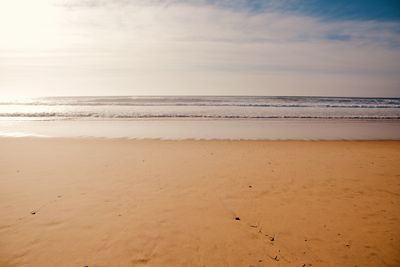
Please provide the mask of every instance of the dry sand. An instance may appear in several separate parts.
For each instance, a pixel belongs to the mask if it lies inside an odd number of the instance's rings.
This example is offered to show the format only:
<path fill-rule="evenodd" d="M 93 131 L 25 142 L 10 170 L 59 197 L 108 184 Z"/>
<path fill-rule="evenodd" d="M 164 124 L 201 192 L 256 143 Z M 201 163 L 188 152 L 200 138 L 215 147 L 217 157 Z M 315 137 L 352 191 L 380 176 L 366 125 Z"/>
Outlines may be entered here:
<path fill-rule="evenodd" d="M 72 139 L 59 139 L 1 138 L 0 143 L 0 266 L 90 266 L 354 266 L 400 266 L 400 141 L 187 141 Z"/>

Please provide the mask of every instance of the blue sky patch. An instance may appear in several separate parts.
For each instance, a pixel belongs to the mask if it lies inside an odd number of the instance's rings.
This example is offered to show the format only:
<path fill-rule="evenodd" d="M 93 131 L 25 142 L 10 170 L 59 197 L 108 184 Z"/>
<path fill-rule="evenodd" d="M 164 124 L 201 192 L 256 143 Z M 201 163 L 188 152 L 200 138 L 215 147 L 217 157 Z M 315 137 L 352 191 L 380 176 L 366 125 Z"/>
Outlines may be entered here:
<path fill-rule="evenodd" d="M 364 20 L 395 21 L 400 20 L 400 0 L 279 0 L 239 0 L 235 1 L 215 0 L 209 0 L 210 3 L 233 8 L 243 9 L 243 8 L 255 13 L 262 12 L 269 10 L 277 10 L 280 12 L 297 13 L 310 16 L 320 17 L 321 19 L 332 20 Z"/>

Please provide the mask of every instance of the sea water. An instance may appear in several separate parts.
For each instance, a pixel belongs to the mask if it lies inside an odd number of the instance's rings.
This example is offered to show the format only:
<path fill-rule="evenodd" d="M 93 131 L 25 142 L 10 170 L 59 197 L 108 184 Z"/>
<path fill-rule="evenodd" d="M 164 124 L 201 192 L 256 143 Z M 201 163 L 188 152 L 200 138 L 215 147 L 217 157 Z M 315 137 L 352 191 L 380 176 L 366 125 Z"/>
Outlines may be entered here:
<path fill-rule="evenodd" d="M 358 98 L 350 97 L 258 96 L 105 96 L 89 97 L 49 97 L 0 101 L 0 135 L 5 136 L 82 137 L 107 137 L 183 139 L 189 138 L 200 139 L 363 139 L 400 139 L 400 98 Z"/>

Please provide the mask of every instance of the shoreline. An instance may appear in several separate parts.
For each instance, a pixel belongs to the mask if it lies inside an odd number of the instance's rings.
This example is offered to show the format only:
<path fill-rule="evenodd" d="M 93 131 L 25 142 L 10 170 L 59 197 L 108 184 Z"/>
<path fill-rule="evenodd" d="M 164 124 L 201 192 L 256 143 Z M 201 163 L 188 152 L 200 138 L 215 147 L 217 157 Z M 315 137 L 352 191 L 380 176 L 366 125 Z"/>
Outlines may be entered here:
<path fill-rule="evenodd" d="M 48 140 L 69 141 L 67 140 L 75 141 L 79 140 L 84 141 L 114 141 L 141 142 L 139 141 L 148 142 L 152 142 L 150 141 L 159 142 L 157 141 L 164 142 L 222 142 L 250 142 L 254 143 L 258 142 L 265 143 L 295 143 L 297 142 L 302 143 L 306 143 L 310 142 L 315 143 L 319 142 L 324 143 L 332 143 L 336 142 L 343 143 L 362 143 L 375 142 L 379 143 L 390 142 L 400 142 L 400 139 L 195 139 L 191 138 L 179 139 L 153 138 L 140 138 L 118 137 L 93 137 L 89 136 L 67 137 L 34 136 L 25 135 L 23 136 L 0 136 L 0 140 L 21 140 L 25 139 L 38 140 Z"/>
<path fill-rule="evenodd" d="M 399 266 L 400 216 L 400 141 L 266 141 L 208 140 L 200 141 L 134 140 L 91 138 L 0 138 L 0 147 L 4 156 L 0 158 L 0 266 L 6 266 L 276 266 Z"/>
<path fill-rule="evenodd" d="M 74 119 L 66 117 L 0 117 L 0 122 L 36 122 L 34 121 L 43 122 L 62 121 L 79 122 L 104 121 L 102 122 L 123 121 L 127 122 L 144 121 L 231 121 L 229 122 L 235 121 L 274 122 L 320 122 L 351 123 L 376 122 L 374 123 L 385 122 L 400 122 L 400 117 L 380 117 L 372 118 L 374 117 L 366 118 L 343 118 L 337 117 L 305 118 L 289 117 L 257 118 L 248 117 L 239 118 L 218 118 L 188 117 L 149 117 L 127 118 L 98 118 L 94 117 L 74 118 Z"/>
<path fill-rule="evenodd" d="M 183 140 L 187 139 L 204 140 L 214 139 L 221 140 L 231 139 L 236 140 L 360 140 L 400 140 L 400 121 L 362 121 L 320 120 L 316 121 L 308 120 L 137 120 L 133 121 L 121 120 L 109 121 L 93 120 L 91 121 L 0 121 L 0 136 L 28 136 L 51 137 L 85 137 L 153 139 Z"/>

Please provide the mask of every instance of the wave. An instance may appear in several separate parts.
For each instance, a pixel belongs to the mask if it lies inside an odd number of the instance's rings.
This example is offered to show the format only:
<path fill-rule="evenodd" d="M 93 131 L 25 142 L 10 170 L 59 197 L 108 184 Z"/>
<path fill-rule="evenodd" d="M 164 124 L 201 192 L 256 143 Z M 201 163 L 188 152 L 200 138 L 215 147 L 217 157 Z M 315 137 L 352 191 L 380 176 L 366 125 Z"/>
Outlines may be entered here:
<path fill-rule="evenodd" d="M 208 107 L 216 106 L 237 107 L 276 107 L 297 108 L 306 107 L 329 108 L 400 108 L 400 104 L 378 105 L 346 104 L 337 105 L 325 104 L 263 104 L 241 103 L 234 103 L 230 104 L 220 103 L 177 103 L 173 104 L 163 103 L 158 104 L 154 103 L 142 103 L 144 104 L 136 103 L 84 103 L 86 104 L 78 103 L 70 103 L 66 104 L 56 103 L 18 103 L 4 102 L 0 104 L 0 105 L 33 106 L 78 106 L 82 107 L 87 106 L 130 106 L 134 107 L 157 106 L 167 107 L 178 106 Z"/>
<path fill-rule="evenodd" d="M 93 113 L 81 113 L 69 114 L 53 112 L 44 112 L 42 113 L 0 113 L 0 117 L 14 118 L 18 117 L 35 118 L 56 118 L 61 120 L 74 119 L 94 118 L 97 119 L 154 119 L 171 118 L 216 119 L 351 119 L 374 120 L 400 120 L 400 116 L 381 116 L 359 115 L 332 116 L 328 115 L 323 116 L 319 115 L 248 115 L 207 115 L 185 114 L 137 114 L 131 115 L 115 114 L 113 115 Z"/>
<path fill-rule="evenodd" d="M 56 97 L 4 102 L 0 104 L 0 118 L 29 118 L 42 119 L 51 118 L 55 120 L 103 119 L 108 120 L 113 119 L 170 118 L 238 119 L 344 119 L 381 119 L 400 120 L 400 98 L 338 98 L 316 97 L 212 97 L 208 96 L 202 97 L 159 97 Z"/>
<path fill-rule="evenodd" d="M 24 100 L 0 102 L 1 106 L 13 105 L 38 106 L 179 106 L 210 107 L 214 106 L 239 107 L 281 107 L 294 108 L 303 107 L 336 108 L 400 108 L 400 98 L 368 98 L 346 97 L 296 97 L 286 96 L 282 97 L 250 96 L 199 96 L 195 97 L 183 96 L 158 96 L 134 97 L 52 97 L 29 99 Z"/>

